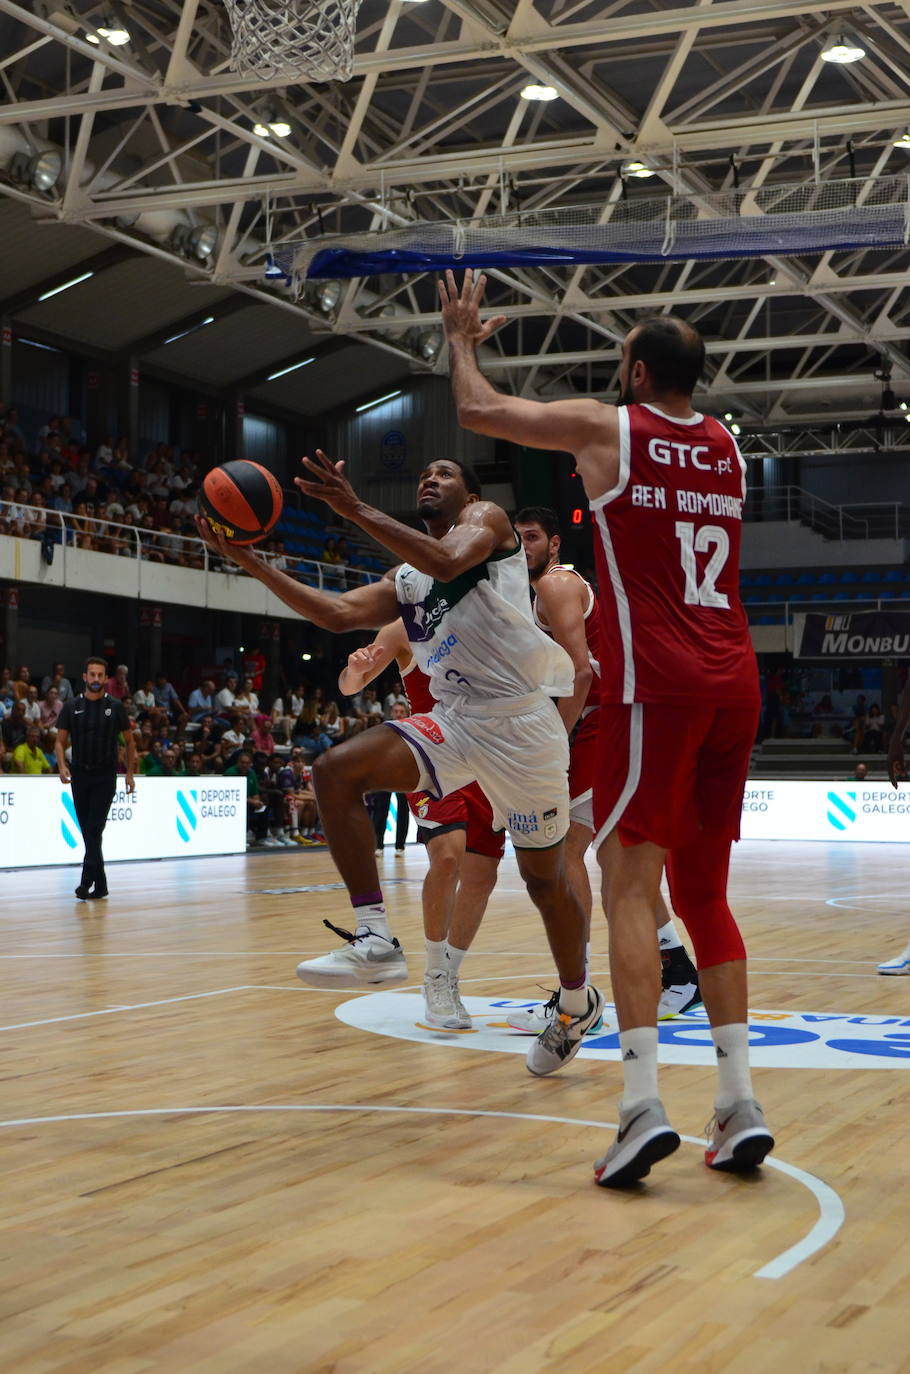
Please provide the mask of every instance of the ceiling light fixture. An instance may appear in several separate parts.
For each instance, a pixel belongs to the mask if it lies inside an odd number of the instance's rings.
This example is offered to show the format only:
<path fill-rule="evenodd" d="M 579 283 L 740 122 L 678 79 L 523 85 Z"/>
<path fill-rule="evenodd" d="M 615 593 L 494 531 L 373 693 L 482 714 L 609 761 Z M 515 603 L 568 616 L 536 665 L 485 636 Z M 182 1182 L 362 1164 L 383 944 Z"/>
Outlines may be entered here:
<path fill-rule="evenodd" d="M 865 57 L 867 51 L 855 41 L 851 41 L 842 33 L 836 41 L 828 45 L 820 54 L 823 61 L 841 65 L 846 65 L 854 63 Z"/>
<path fill-rule="evenodd" d="M 103 40 L 114 47 L 120 47 L 130 42 L 130 34 L 123 23 L 108 15 L 103 18 L 101 23 L 86 31 L 86 41 L 97 46 Z"/>
<path fill-rule="evenodd" d="M 723 417 L 726 422 L 731 422 L 734 418 L 733 412 L 725 412 Z"/>
<path fill-rule="evenodd" d="M 188 245 L 193 254 L 199 259 L 203 261 L 213 255 L 218 243 L 218 233 L 214 226 L 208 225 L 201 225 L 193 229 L 188 236 Z"/>
<path fill-rule="evenodd" d="M 205 318 L 196 324 L 181 332 L 164 340 L 162 346 L 165 346 L 184 338 L 194 333 L 198 330 L 214 322 L 215 317 L 210 316 Z"/>
<path fill-rule="evenodd" d="M 253 132 L 260 137 L 268 137 L 272 135 L 281 138 L 287 138 L 292 133 L 292 126 L 286 119 L 282 118 L 272 110 L 268 110 L 262 120 L 258 120 L 253 126 Z"/>
<path fill-rule="evenodd" d="M 443 341 L 441 331 L 434 329 L 423 331 L 419 336 L 417 342 L 417 351 L 420 357 L 428 363 L 434 363 L 440 353 Z"/>
<path fill-rule="evenodd" d="M 267 381 L 272 381 L 284 376 L 301 368 L 315 361 L 315 357 L 311 356 L 271 374 L 267 377 Z"/>
<path fill-rule="evenodd" d="M 530 83 L 521 89 L 520 94 L 523 99 L 531 101 L 549 102 L 559 97 L 559 91 L 554 86 Z"/>
<path fill-rule="evenodd" d="M 896 148 L 900 148 L 910 152 L 910 129 L 908 129 L 898 138 L 893 141 L 893 146 Z"/>
<path fill-rule="evenodd" d="M 342 284 L 336 280 L 326 280 L 317 287 L 315 293 L 317 306 L 324 314 L 331 314 L 339 304 L 342 293 Z"/>
<path fill-rule="evenodd" d="M 734 422 L 730 427 L 731 433 L 735 436 L 739 436 L 741 433 L 741 428 L 739 424 Z"/>
<path fill-rule="evenodd" d="M 355 408 L 356 413 L 360 413 L 366 410 L 379 405 L 396 398 L 402 394 L 401 390 L 398 390 L 360 405 Z"/>
<path fill-rule="evenodd" d="M 63 157 L 57 149 L 47 149 L 32 156 L 24 152 L 16 152 L 9 162 L 9 175 L 15 181 L 29 184 L 38 192 L 50 192 L 58 181 L 63 169 Z"/>
<path fill-rule="evenodd" d="M 655 175 L 655 171 L 643 162 L 635 160 L 625 162 L 622 166 L 621 171 L 622 176 L 643 179 L 649 178 Z"/>
<path fill-rule="evenodd" d="M 57 287 L 47 291 L 38 297 L 39 302 L 44 301 L 90 278 L 94 275 L 94 271 L 88 271 L 72 279 Z"/>

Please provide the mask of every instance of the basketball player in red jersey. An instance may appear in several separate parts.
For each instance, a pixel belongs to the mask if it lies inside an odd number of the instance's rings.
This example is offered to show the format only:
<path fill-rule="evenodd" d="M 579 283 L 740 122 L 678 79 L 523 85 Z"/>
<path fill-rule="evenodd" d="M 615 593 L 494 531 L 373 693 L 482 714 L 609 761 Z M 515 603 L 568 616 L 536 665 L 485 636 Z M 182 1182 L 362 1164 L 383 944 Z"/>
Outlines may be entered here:
<path fill-rule="evenodd" d="M 592 894 L 584 857 L 594 837 L 593 794 L 601 696 L 601 638 L 597 599 L 593 587 L 573 569 L 560 563 L 561 537 L 557 513 L 545 507 L 529 507 L 517 513 L 513 523 L 525 549 L 530 582 L 535 594 L 534 621 L 570 654 L 575 672 L 574 695 L 560 699 L 556 705 L 571 741 L 569 774 L 570 824 L 566 839 L 566 871 L 585 912 L 587 925 L 587 958 L 589 966 Z M 661 993 L 657 1020 L 671 1018 L 701 1003 L 697 973 L 680 939 L 662 897 L 658 894 L 655 916 L 661 964 Z M 508 1013 L 507 1021 L 512 1028 L 538 1034 L 555 1010 L 555 993 L 548 1003 Z"/>
<path fill-rule="evenodd" d="M 482 324 L 479 311 L 485 279 L 467 271 L 460 291 L 450 271 L 439 287 L 459 421 L 469 429 L 520 444 L 573 454 L 595 516 L 603 634 L 602 699 L 595 797 L 595 837 L 610 932 L 611 975 L 619 1022 L 624 1081 L 618 1138 L 595 1166 L 596 1182 L 612 1188 L 631 1185 L 680 1144 L 658 1097 L 656 1010 L 660 987 L 653 952 L 653 911 L 665 862 L 673 904 L 692 936 L 719 1069 L 714 1125 L 705 1158 L 710 1167 L 741 1172 L 760 1164 L 774 1143 L 752 1091 L 749 1063 L 745 948 L 726 899 L 728 871 L 759 714 L 757 666 L 737 586 L 745 468 L 734 439 L 719 422 L 695 412 L 690 401 L 704 364 L 704 345 L 696 330 L 669 315 L 633 327 L 623 344 L 618 407 L 584 399 L 540 403 L 498 394 L 479 371 L 475 352 L 505 320 L 501 315 Z"/>
<path fill-rule="evenodd" d="M 505 847 L 505 831 L 494 829 L 492 808 L 476 782 L 436 800 L 426 792 L 408 793 L 408 805 L 418 825 L 418 838 L 426 847 L 429 864 L 421 892 L 427 961 L 423 988 L 426 1025 L 448 1031 L 463 1031 L 471 1028 L 471 1017 L 460 998 L 459 975 L 460 965 L 482 921 Z M 413 659 L 404 623 L 400 619 L 381 629 L 372 643 L 352 653 L 339 678 L 339 689 L 350 696 L 376 679 L 392 661 L 397 661 L 407 695 L 411 714 L 429 713 L 435 704 L 428 678 Z"/>

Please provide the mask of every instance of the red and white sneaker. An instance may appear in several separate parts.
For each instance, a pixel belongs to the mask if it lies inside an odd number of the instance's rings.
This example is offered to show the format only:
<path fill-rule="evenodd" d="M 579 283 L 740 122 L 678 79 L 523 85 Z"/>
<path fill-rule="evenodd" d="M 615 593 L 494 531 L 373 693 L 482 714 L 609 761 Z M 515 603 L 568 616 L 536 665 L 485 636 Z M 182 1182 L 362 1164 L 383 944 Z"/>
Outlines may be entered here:
<path fill-rule="evenodd" d="M 709 1140 L 705 1155 L 707 1167 L 728 1172 L 746 1172 L 760 1165 L 776 1143 L 768 1128 L 760 1105 L 753 1099 L 744 1099 L 718 1111 L 706 1131 Z"/>

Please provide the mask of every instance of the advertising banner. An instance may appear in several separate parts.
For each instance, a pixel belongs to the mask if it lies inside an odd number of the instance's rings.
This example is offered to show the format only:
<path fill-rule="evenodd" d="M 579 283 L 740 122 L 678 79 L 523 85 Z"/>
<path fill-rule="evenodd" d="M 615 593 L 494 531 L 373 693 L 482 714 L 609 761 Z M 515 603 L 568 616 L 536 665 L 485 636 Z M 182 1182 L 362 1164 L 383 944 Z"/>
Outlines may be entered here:
<path fill-rule="evenodd" d="M 910 657 L 910 613 L 895 609 L 851 614 L 798 613 L 794 617 L 794 657 L 834 661 Z"/>
<path fill-rule="evenodd" d="M 895 789 L 887 782 L 777 781 L 749 780 L 743 803 L 741 835 L 743 839 L 767 839 L 822 840 L 830 842 L 910 843 L 910 784 Z"/>
<path fill-rule="evenodd" d="M 244 852 L 246 848 L 246 790 L 243 778 L 204 777 L 200 778 L 136 778 L 136 792 L 127 794 L 121 777 L 110 811 L 102 842 L 106 861 L 192 856 Z M 63 786 L 56 777 L 4 776 L 0 776 L 0 869 L 82 862 L 83 844 L 69 786 Z"/>

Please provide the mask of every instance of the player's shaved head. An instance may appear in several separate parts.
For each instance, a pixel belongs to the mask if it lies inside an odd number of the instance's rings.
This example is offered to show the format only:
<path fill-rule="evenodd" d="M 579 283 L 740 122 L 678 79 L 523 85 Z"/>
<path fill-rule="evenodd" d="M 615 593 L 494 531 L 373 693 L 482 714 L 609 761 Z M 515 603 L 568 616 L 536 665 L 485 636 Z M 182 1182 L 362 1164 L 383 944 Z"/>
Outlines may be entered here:
<path fill-rule="evenodd" d="M 655 394 L 691 396 L 703 372 L 705 360 L 705 344 L 698 331 L 685 321 L 673 315 L 665 314 L 651 317 L 636 325 L 626 339 L 626 362 L 629 373 L 637 362 L 643 363 L 647 370 Z"/>

